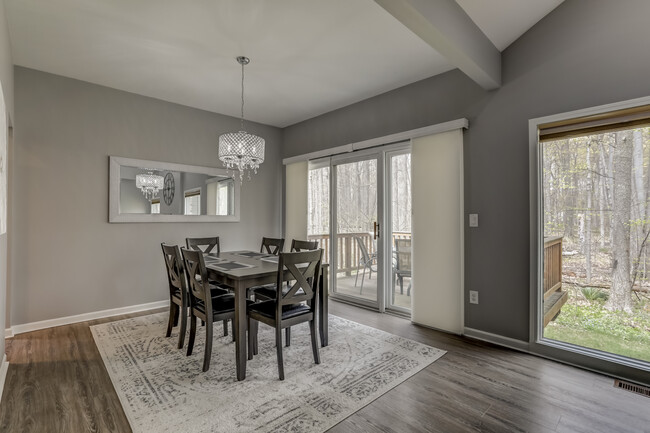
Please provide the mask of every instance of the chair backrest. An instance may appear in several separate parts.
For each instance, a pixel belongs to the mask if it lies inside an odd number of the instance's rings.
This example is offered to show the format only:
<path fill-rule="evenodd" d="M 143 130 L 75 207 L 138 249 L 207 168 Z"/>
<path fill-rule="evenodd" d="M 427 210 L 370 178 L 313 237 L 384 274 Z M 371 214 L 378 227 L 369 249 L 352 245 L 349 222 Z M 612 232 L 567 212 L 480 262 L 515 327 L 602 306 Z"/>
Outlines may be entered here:
<path fill-rule="evenodd" d="M 207 237 L 205 238 L 186 238 L 186 243 L 187 249 L 193 249 L 191 250 L 201 251 L 204 253 L 211 253 L 216 246 L 216 253 L 220 253 L 220 246 L 219 237 Z"/>
<path fill-rule="evenodd" d="M 212 309 L 210 291 L 207 273 L 202 252 L 197 250 L 181 249 L 182 253 L 187 281 L 191 308 L 195 308 L 199 304 L 204 304 L 206 316 L 212 313 Z"/>
<path fill-rule="evenodd" d="M 406 238 L 404 239 L 395 239 L 395 252 L 397 261 L 396 262 L 396 267 L 398 270 L 411 271 L 411 238 Z"/>
<path fill-rule="evenodd" d="M 361 237 L 356 236 L 354 237 L 361 253 L 363 262 L 368 263 L 371 259 L 365 244 L 361 238 Z"/>
<path fill-rule="evenodd" d="M 291 252 L 296 252 L 314 250 L 318 249 L 318 240 L 311 241 L 307 240 L 299 240 L 293 239 L 291 246 Z"/>
<path fill-rule="evenodd" d="M 180 249 L 177 245 L 166 245 L 165 243 L 161 243 L 162 250 L 165 262 L 168 278 L 170 297 L 176 295 L 183 297 L 187 296 L 186 278 L 184 274 L 183 258 L 181 254 Z"/>
<path fill-rule="evenodd" d="M 260 253 L 266 253 L 270 254 L 277 255 L 282 251 L 284 244 L 285 240 L 283 239 L 271 238 L 263 237 L 261 246 Z"/>
<path fill-rule="evenodd" d="M 283 281 L 288 280 L 293 281 L 288 291 L 280 290 L 276 291 L 277 314 L 281 316 L 282 306 L 300 303 L 304 301 L 311 301 L 311 311 L 317 310 L 319 283 L 319 278 L 321 269 L 322 249 L 312 250 L 312 251 L 280 253 L 278 267 L 277 287 L 282 287 Z"/>

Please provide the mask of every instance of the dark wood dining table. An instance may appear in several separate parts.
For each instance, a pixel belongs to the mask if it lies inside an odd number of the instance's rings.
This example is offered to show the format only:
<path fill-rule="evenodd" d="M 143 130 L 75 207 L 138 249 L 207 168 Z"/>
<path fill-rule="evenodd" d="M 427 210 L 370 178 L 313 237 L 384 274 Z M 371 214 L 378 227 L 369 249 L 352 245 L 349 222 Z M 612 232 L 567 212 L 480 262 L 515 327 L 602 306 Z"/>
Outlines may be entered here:
<path fill-rule="evenodd" d="M 257 252 L 243 250 L 227 252 L 204 254 L 205 263 L 209 278 L 220 283 L 226 284 L 234 288 L 235 304 L 235 314 L 234 327 L 236 351 L 236 368 L 237 380 L 244 380 L 246 376 L 247 346 L 246 342 L 247 320 L 247 292 L 249 288 L 257 286 L 276 282 L 278 267 L 277 257 Z M 324 347 L 328 345 L 328 275 L 329 267 L 326 263 L 321 267 L 319 298 L 319 316 L 318 320 L 321 345 Z"/>

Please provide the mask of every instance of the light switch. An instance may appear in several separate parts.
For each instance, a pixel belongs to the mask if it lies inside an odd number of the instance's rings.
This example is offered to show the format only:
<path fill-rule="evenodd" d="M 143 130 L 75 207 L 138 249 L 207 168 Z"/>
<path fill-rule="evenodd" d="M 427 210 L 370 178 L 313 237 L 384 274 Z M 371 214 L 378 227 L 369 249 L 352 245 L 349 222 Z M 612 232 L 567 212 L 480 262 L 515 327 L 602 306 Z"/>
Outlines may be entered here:
<path fill-rule="evenodd" d="M 479 226 L 478 219 L 478 214 L 469 214 L 469 227 L 477 227 Z"/>

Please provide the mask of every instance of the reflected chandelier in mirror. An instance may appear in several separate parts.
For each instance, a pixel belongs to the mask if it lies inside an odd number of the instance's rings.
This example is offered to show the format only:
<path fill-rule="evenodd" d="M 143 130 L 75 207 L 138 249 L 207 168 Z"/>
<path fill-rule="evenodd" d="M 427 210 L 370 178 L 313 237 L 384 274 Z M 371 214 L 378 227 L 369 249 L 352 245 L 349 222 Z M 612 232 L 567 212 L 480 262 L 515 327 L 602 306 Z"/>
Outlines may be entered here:
<path fill-rule="evenodd" d="M 225 169 L 126 158 L 111 156 L 109 160 L 109 223 L 132 222 L 239 222 L 239 204 L 240 182 L 235 182 L 231 174 Z"/>

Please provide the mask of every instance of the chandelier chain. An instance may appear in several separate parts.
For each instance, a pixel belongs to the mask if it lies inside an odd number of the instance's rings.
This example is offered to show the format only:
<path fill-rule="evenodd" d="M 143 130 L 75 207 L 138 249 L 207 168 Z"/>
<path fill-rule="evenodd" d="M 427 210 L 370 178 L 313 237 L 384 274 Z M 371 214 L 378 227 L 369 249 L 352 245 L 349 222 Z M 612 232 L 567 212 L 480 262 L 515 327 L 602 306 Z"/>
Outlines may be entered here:
<path fill-rule="evenodd" d="M 241 96 L 241 131 L 244 131 L 244 67 L 245 65 L 243 61 L 241 64 L 242 71 Z"/>

